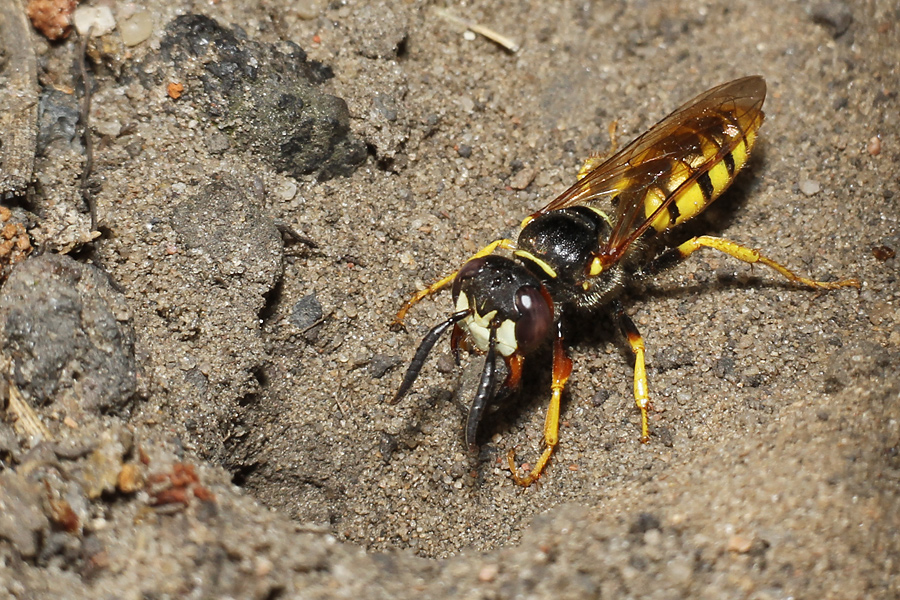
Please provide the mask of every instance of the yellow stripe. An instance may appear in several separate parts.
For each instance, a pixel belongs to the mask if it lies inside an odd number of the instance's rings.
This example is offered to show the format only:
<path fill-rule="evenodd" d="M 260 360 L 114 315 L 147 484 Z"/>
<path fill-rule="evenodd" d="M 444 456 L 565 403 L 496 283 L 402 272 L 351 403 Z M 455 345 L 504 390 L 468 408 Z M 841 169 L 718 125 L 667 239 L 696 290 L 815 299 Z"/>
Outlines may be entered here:
<path fill-rule="evenodd" d="M 553 268 L 543 260 L 539 259 L 527 251 L 518 250 L 514 252 L 515 256 L 531 261 L 536 264 L 551 278 L 557 278 L 557 273 Z"/>
<path fill-rule="evenodd" d="M 732 155 L 734 159 L 735 169 L 736 174 L 746 162 L 747 158 L 747 145 L 742 141 L 740 141 L 732 152 Z M 751 134 L 748 133 L 747 138 L 749 142 L 751 139 Z"/>
<path fill-rule="evenodd" d="M 658 233 L 678 225 L 696 216 L 710 203 L 725 191 L 735 177 L 729 174 L 723 160 L 720 160 L 707 171 L 713 187 L 713 195 L 707 201 L 699 184 L 692 183 L 679 193 L 674 202 L 677 208 L 678 216 L 673 222 L 669 211 L 665 211 L 653 221 L 652 226 Z M 736 175 L 748 160 L 749 149 L 755 141 L 759 123 L 755 123 L 744 133 L 744 139 L 739 141 L 731 153 L 734 163 L 734 174 Z M 678 164 L 673 168 L 665 187 L 669 190 L 675 190 L 686 181 L 693 171 L 688 165 Z M 653 188 L 648 191 L 644 199 L 646 217 L 648 218 L 666 199 L 664 190 Z M 714 141 L 702 138 L 700 143 L 702 156 L 697 157 L 693 168 L 699 168 L 719 151 L 719 147 Z"/>
<path fill-rule="evenodd" d="M 681 193 L 675 201 L 679 211 L 679 217 L 673 225 L 678 225 L 699 214 L 708 203 L 702 192 L 700 186 L 696 182 L 691 184 Z"/>
<path fill-rule="evenodd" d="M 728 171 L 725 165 L 724 161 L 719 161 L 709 170 L 709 176 L 714 188 L 713 198 L 718 197 L 728 186 L 733 178 L 729 176 Z"/>
<path fill-rule="evenodd" d="M 608 225 L 612 226 L 612 221 L 608 214 L 602 210 L 593 206 L 587 206 L 587 208 L 594 212 L 602 218 Z"/>
<path fill-rule="evenodd" d="M 656 209 L 665 201 L 665 197 L 661 190 L 657 188 L 651 188 L 647 193 L 644 200 L 646 218 L 649 218 Z M 666 230 L 670 225 L 669 213 L 664 211 L 653 221 L 652 226 L 659 232 Z"/>

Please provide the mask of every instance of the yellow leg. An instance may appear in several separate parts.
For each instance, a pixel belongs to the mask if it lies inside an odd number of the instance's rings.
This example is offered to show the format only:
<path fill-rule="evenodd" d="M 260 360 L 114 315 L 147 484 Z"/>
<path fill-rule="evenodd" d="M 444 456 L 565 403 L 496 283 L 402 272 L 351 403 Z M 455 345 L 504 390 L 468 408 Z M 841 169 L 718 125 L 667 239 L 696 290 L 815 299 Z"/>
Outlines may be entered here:
<path fill-rule="evenodd" d="M 698 236 L 678 246 L 677 249 L 682 258 L 686 258 L 699 249 L 705 247 L 713 248 L 750 264 L 760 263 L 776 271 L 789 280 L 809 287 L 823 289 L 837 289 L 843 287 L 860 287 L 860 280 L 853 278 L 832 282 L 817 281 L 799 276 L 782 265 L 764 256 L 757 250 L 746 247 L 726 239 L 709 236 Z"/>
<path fill-rule="evenodd" d="M 392 326 L 402 326 L 406 313 L 418 302 L 428 296 L 438 292 L 452 282 L 458 272 L 458 269 L 450 274 L 426 288 L 415 293 L 403 306 L 398 312 L 393 321 Z M 482 257 L 491 254 L 498 248 L 509 250 L 516 248 L 514 242 L 508 239 L 501 239 L 493 242 L 480 250 L 469 258 L 466 262 L 476 258 Z"/>
<path fill-rule="evenodd" d="M 648 410 L 649 404 L 649 387 L 645 363 L 645 348 L 643 339 L 633 322 L 620 306 L 617 311 L 617 317 L 619 321 L 620 327 L 626 336 L 635 356 L 634 377 L 634 395 L 636 404 L 641 412 L 641 442 L 646 444 L 649 440 Z"/>
<path fill-rule="evenodd" d="M 617 132 L 618 120 L 613 120 L 608 127 L 608 132 L 610 140 L 610 148 L 608 152 L 604 153 L 595 153 L 588 157 L 584 162 L 578 173 L 577 179 L 580 180 L 596 168 L 616 152 L 618 148 L 617 137 Z"/>
<path fill-rule="evenodd" d="M 523 477 L 518 475 L 518 468 L 515 461 L 515 450 L 511 449 L 508 453 L 508 463 L 514 482 L 523 487 L 528 487 L 540 477 L 558 443 L 558 439 L 561 395 L 572 370 L 572 361 L 566 356 L 561 336 L 557 336 L 554 343 L 552 392 L 545 422 L 543 441 L 545 448 L 541 456 L 531 471 Z"/>

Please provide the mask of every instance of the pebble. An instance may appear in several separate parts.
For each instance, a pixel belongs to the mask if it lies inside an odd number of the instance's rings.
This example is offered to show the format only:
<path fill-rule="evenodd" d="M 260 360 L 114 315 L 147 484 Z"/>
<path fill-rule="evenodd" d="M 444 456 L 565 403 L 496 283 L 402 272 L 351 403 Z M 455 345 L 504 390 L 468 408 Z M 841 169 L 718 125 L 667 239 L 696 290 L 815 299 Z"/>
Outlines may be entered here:
<path fill-rule="evenodd" d="M 151 36 L 153 29 L 153 20 L 151 14 L 146 11 L 138 11 L 126 19 L 122 20 L 118 24 L 123 43 L 127 46 L 134 46 L 146 40 Z"/>
<path fill-rule="evenodd" d="M 804 179 L 799 184 L 799 188 L 802 193 L 807 196 L 811 196 L 817 194 L 821 190 L 821 186 L 817 181 L 809 179 Z"/>
<path fill-rule="evenodd" d="M 296 183 L 289 179 L 285 179 L 285 180 L 276 185 L 273 192 L 282 200 L 287 201 L 292 200 L 296 195 L 298 191 L 298 187 Z"/>
<path fill-rule="evenodd" d="M 869 139 L 867 146 L 867 151 L 869 155 L 874 156 L 878 156 L 881 152 L 882 146 L 880 138 L 878 136 L 874 136 Z"/>
<path fill-rule="evenodd" d="M 523 168 L 512 176 L 509 181 L 509 186 L 515 190 L 524 190 L 530 185 L 534 178 L 536 173 L 535 169 L 531 168 Z"/>
<path fill-rule="evenodd" d="M 107 34 L 113 31 L 116 27 L 116 22 L 110 7 L 106 6 L 80 6 L 75 10 L 73 18 L 75 27 L 81 36 L 87 35 L 89 29 L 92 37 L 99 37 Z"/>
<path fill-rule="evenodd" d="M 300 18 L 306 20 L 311 20 L 317 18 L 324 9 L 326 4 L 324 0 L 298 0 L 293 5 L 293 9 Z"/>
<path fill-rule="evenodd" d="M 322 307 L 317 299 L 315 294 L 310 294 L 297 301 L 292 308 L 290 320 L 295 327 L 302 330 L 311 326 L 323 317 L 323 312 Z"/>

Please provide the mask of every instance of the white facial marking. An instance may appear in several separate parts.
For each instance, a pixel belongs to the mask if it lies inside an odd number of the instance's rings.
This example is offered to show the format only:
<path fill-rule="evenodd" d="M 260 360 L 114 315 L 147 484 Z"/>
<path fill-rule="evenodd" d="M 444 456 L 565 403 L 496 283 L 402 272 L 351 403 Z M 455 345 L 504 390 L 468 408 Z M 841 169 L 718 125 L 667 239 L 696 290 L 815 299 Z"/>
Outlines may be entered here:
<path fill-rule="evenodd" d="M 485 352 L 489 349 L 490 323 L 496 316 L 496 309 L 484 315 L 479 315 L 476 308 L 471 316 L 467 317 L 460 322 L 460 326 L 468 333 L 473 343 L 480 351 Z M 496 350 L 504 357 L 510 356 L 516 351 L 517 345 L 515 335 L 515 322 L 506 319 L 497 330 Z M 456 311 L 468 310 L 471 305 L 466 295 L 462 292 L 456 302 Z"/>

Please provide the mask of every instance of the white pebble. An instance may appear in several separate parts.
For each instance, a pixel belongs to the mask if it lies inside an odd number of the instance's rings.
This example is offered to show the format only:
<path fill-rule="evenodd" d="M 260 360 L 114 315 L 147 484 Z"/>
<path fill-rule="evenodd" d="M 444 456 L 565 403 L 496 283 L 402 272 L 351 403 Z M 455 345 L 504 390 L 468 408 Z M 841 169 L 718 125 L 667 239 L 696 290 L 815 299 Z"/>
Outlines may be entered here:
<path fill-rule="evenodd" d="M 821 189 L 820 185 L 817 181 L 809 179 L 804 179 L 799 184 L 799 188 L 802 193 L 807 196 L 811 196 L 817 194 Z"/>
<path fill-rule="evenodd" d="M 119 24 L 120 31 L 123 43 L 127 46 L 134 46 L 148 39 L 152 33 L 153 29 L 153 21 L 150 13 L 146 11 L 138 11 L 126 19 L 122 20 Z"/>
<path fill-rule="evenodd" d="M 108 6 L 80 6 L 75 10 L 73 18 L 75 26 L 79 34 L 83 36 L 87 34 L 88 30 L 90 29 L 92 37 L 99 37 L 107 34 L 115 29 L 116 23 L 111 10 Z"/>
<path fill-rule="evenodd" d="M 298 189 L 297 184 L 293 181 L 286 179 L 278 184 L 275 188 L 275 193 L 281 200 L 288 201 L 292 199 L 296 196 Z"/>

